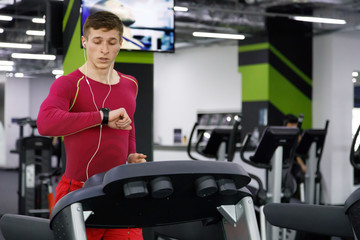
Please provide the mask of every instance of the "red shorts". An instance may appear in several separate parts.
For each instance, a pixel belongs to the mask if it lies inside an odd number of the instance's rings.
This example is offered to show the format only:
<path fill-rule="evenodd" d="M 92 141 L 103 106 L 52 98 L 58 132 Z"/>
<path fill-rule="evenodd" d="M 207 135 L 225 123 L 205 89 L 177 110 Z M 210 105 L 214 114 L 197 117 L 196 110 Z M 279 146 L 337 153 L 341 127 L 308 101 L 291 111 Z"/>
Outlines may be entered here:
<path fill-rule="evenodd" d="M 99 239 L 106 240 L 143 240 L 142 232 L 142 228 L 115 229 L 104 229 L 86 228 L 86 234 L 88 240 L 101 240 Z M 67 178 L 63 175 L 56 188 L 55 203 L 64 196 L 68 193 L 78 189 L 82 188 L 83 183 L 75 180 L 71 180 Z"/>

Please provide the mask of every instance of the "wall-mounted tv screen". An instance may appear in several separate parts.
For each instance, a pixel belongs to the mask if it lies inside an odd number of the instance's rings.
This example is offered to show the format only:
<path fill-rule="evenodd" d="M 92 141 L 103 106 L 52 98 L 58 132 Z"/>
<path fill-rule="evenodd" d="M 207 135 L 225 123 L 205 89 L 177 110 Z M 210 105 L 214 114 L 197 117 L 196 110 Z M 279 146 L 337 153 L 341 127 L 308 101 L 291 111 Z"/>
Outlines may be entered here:
<path fill-rule="evenodd" d="M 82 0 L 82 6 L 81 10 L 82 20 L 82 26 L 89 15 L 94 12 L 99 11 L 109 11 L 119 16 L 124 25 L 123 45 L 121 49 L 143 51 L 166 52 L 173 52 L 174 50 L 175 39 L 174 32 L 174 0 Z"/>

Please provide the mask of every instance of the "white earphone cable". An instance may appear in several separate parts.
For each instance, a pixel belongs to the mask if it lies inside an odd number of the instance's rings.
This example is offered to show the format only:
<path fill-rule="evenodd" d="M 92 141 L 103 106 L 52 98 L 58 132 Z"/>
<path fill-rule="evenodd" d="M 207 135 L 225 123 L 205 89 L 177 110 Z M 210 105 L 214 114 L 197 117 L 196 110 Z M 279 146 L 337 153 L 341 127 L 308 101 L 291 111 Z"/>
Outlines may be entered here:
<path fill-rule="evenodd" d="M 100 128 L 99 139 L 96 151 L 94 153 L 90 159 L 87 164 L 86 171 L 86 179 L 90 178 L 89 177 L 89 172 L 88 174 L 90 164 L 98 152 L 99 148 L 100 148 L 102 133 L 102 125 L 100 125 Z M 95 101 L 94 92 L 93 94 L 92 88 L 87 78 L 87 64 L 86 60 L 85 49 L 83 49 L 84 56 L 85 62 L 85 79 L 89 87 L 92 97 L 93 102 L 95 107 L 98 112 L 99 110 Z M 102 103 L 102 108 L 104 108 L 105 102 L 110 94 L 111 90 L 110 77 L 111 68 L 109 68 L 108 79 L 109 90 Z"/>

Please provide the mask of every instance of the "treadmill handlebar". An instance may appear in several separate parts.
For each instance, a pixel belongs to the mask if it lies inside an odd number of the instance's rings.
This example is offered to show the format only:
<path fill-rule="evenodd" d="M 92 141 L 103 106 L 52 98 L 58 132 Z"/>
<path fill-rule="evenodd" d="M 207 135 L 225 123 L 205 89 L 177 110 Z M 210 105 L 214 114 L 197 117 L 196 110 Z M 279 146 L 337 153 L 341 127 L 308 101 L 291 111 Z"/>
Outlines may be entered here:
<path fill-rule="evenodd" d="M 353 237 L 353 232 L 351 226 L 350 221 L 345 213 L 343 206 L 331 206 L 291 203 L 283 204 L 285 203 L 270 203 L 265 205 L 264 212 L 266 218 L 268 222 L 275 226 L 318 234 L 330 236 L 344 237 L 347 238 Z"/>
<path fill-rule="evenodd" d="M 221 216 L 216 207 L 223 205 L 235 205 L 245 196 L 250 195 L 239 190 L 248 184 L 251 179 L 244 169 L 238 163 L 203 161 L 160 161 L 137 164 L 120 165 L 98 176 L 94 175 L 90 178 L 92 183 L 85 182 L 84 187 L 69 193 L 58 201 L 51 213 L 51 228 L 56 230 L 57 219 L 61 219 L 65 210 L 74 203 L 81 203 L 84 211 L 91 211 L 95 212 L 86 221 L 87 227 L 147 227 L 164 225 L 197 220 L 220 220 Z M 120 219 L 119 216 L 128 216 Z M 139 208 L 139 205 L 147 206 Z"/>

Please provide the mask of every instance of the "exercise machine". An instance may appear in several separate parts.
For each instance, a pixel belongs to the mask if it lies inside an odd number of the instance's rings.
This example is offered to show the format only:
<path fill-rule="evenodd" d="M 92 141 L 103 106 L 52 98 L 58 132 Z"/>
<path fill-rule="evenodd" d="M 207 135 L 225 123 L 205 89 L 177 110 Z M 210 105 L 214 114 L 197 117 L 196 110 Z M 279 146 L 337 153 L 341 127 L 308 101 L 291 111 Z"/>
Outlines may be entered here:
<path fill-rule="evenodd" d="M 296 154 L 303 159 L 306 159 L 306 172 L 304 182 L 300 183 L 301 189 L 301 201 L 312 204 L 320 204 L 320 188 L 322 177 L 320 167 L 321 159 L 328 127 L 330 121 L 326 121 L 325 128 L 323 129 L 308 129 L 304 130 L 301 136 L 301 139 L 296 150 Z"/>
<path fill-rule="evenodd" d="M 36 121 L 29 118 L 16 119 L 16 122 L 20 127 L 20 134 L 19 138 L 16 142 L 16 149 L 11 152 L 19 154 L 19 166 L 18 201 L 18 213 L 24 215 L 48 217 L 53 204 L 52 181 L 52 177 L 60 174 L 60 169 L 58 168 L 53 169 L 51 165 L 53 150 L 52 142 L 51 138 L 42 136 L 35 136 L 34 132 L 37 127 Z M 32 131 L 30 136 L 24 137 L 24 126 L 28 124 L 32 127 Z"/>
<path fill-rule="evenodd" d="M 152 228 L 154 232 L 164 233 L 168 227 L 177 229 L 197 223 L 196 228 L 192 228 L 190 233 L 185 231 L 166 231 L 174 239 L 212 239 L 217 236 L 221 239 L 235 240 L 242 239 L 260 240 L 257 223 L 251 196 L 242 190 L 249 182 L 250 178 L 239 164 L 227 162 L 209 161 L 162 161 L 137 164 L 130 164 L 118 166 L 106 172 L 95 175 L 88 179 L 82 188 L 66 195 L 58 201 L 53 210 L 49 220 L 41 219 L 34 217 L 5 214 L 0 221 L 1 230 L 6 239 L 36 239 L 41 240 L 53 235 L 52 239 L 81 240 L 86 239 L 85 227 L 116 228 L 138 227 L 145 228 Z M 35 232 L 29 229 L 30 225 L 38 228 Z M 209 235 L 208 230 L 213 234 L 215 230 L 216 235 Z M 199 235 L 191 234 L 199 231 Z M 20 221 L 24 225 L 19 225 Z"/>
<path fill-rule="evenodd" d="M 345 238 L 349 238 L 360 239 L 358 214 L 360 203 L 360 188 L 350 195 L 343 206 L 332 206 L 312 204 L 294 203 L 270 203 L 264 206 L 264 211 L 266 218 L 272 225 L 284 228 L 315 234 Z"/>
<path fill-rule="evenodd" d="M 356 131 L 354 136 L 353 139 L 350 152 L 350 162 L 354 169 L 354 175 L 356 175 L 356 171 L 360 171 L 360 141 L 359 136 L 360 130 L 360 126 L 359 124 L 357 131 Z"/>
<path fill-rule="evenodd" d="M 299 204 L 295 203 L 289 204 L 273 203 L 267 204 L 264 208 L 264 212 L 267 219 L 272 225 L 310 233 L 343 238 L 360 239 L 360 223 L 359 219 L 360 199 L 360 188 L 352 193 L 346 200 L 343 206 L 320 205 L 316 204 Z M 358 144 L 359 138 L 360 126 L 359 126 L 352 141 L 350 152 L 350 162 L 354 168 L 360 169 L 359 160 L 360 152 Z"/>
<path fill-rule="evenodd" d="M 240 125 L 240 118 L 234 118 L 233 124 L 231 128 L 218 127 L 211 130 L 211 132 L 201 130 L 197 135 L 197 139 L 194 147 L 196 152 L 202 156 L 219 161 L 227 161 L 232 162 L 236 148 L 236 143 L 240 141 L 241 136 Z M 199 124 L 200 123 L 196 122 L 192 129 L 187 147 L 187 152 L 189 157 L 193 160 L 200 160 L 196 157 L 192 154 L 193 141 L 194 135 L 198 129 Z"/>
<path fill-rule="evenodd" d="M 292 183 L 294 182 L 290 173 L 290 168 L 295 155 L 295 150 L 299 133 L 299 128 L 294 128 L 271 126 L 265 128 L 262 134 L 258 145 L 255 150 L 254 154 L 248 158 L 244 157 L 247 150 L 251 138 L 251 134 L 247 134 L 244 140 L 243 147 L 240 152 L 241 159 L 246 163 L 257 168 L 261 168 L 266 170 L 266 191 L 261 180 L 256 175 L 249 174 L 253 179 L 257 181 L 259 188 L 255 195 L 259 206 L 261 234 L 262 239 L 279 239 L 279 229 L 266 223 L 263 213 L 263 207 L 265 203 L 277 203 L 281 202 L 283 198 L 290 199 L 295 190 L 296 184 Z M 286 174 L 283 174 L 283 169 L 286 169 Z M 284 186 L 283 182 L 288 183 Z"/>
<path fill-rule="evenodd" d="M 46 180 L 46 174 L 51 172 L 52 143 L 50 138 L 38 136 L 34 136 L 32 137 L 26 137 L 21 139 L 19 146 L 20 163 L 19 166 L 19 199 L 18 206 L 19 214 L 40 216 L 39 215 L 45 214 L 49 215 L 48 202 L 48 192 L 50 181 L 49 176 Z"/>

